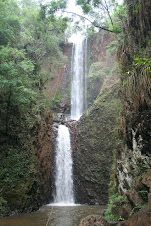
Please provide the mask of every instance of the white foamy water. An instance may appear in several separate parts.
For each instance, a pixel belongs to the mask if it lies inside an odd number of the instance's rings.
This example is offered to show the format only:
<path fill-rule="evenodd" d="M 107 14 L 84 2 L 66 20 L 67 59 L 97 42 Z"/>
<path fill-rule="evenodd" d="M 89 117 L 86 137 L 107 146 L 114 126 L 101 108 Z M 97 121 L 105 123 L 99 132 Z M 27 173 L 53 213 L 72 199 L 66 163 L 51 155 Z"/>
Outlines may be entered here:
<path fill-rule="evenodd" d="M 87 40 L 77 36 L 77 41 L 73 44 L 72 55 L 72 63 L 71 67 L 72 73 L 71 92 L 71 119 L 77 120 L 81 117 L 83 113 L 86 109 L 87 108 L 86 99 L 86 84 L 87 64 Z"/>
<path fill-rule="evenodd" d="M 56 205 L 69 205 L 74 204 L 73 182 L 72 173 L 72 157 L 71 155 L 72 153 L 70 141 L 70 136 L 69 129 L 64 125 L 59 125 L 58 132 L 57 142 L 56 159 L 56 176 L 55 180 L 56 192 L 56 196 L 55 201 Z"/>

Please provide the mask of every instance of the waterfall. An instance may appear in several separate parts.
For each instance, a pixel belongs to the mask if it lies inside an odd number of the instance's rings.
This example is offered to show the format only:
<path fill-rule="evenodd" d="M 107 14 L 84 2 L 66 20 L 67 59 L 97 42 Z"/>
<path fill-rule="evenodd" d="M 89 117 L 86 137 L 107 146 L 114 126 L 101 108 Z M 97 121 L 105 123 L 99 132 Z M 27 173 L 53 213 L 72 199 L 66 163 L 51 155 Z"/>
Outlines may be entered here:
<path fill-rule="evenodd" d="M 72 171 L 72 160 L 71 151 L 70 136 L 69 129 L 64 125 L 59 125 L 58 132 L 57 141 L 56 160 L 56 177 L 55 181 L 56 191 L 56 196 L 55 203 L 66 204 L 73 204 L 74 202 L 73 186 Z"/>
<path fill-rule="evenodd" d="M 86 84 L 87 64 L 87 41 L 86 39 L 81 41 L 78 40 L 77 42 L 73 44 L 72 54 L 72 58 L 71 69 L 72 73 L 71 92 L 71 119 L 78 120 L 86 109 L 87 108 L 86 99 Z"/>
<path fill-rule="evenodd" d="M 59 125 L 58 130 L 57 142 L 56 155 L 56 174 L 55 181 L 56 193 L 55 204 L 74 204 L 73 182 L 72 173 L 72 162 L 70 138 L 70 134 L 68 128 L 64 125 Z M 86 109 L 87 108 L 86 97 L 86 89 L 87 89 L 86 85 L 87 63 L 87 39 L 80 41 L 76 42 L 73 46 L 72 53 L 72 60 L 71 69 L 72 73 L 71 92 L 71 119 L 78 120 Z"/>

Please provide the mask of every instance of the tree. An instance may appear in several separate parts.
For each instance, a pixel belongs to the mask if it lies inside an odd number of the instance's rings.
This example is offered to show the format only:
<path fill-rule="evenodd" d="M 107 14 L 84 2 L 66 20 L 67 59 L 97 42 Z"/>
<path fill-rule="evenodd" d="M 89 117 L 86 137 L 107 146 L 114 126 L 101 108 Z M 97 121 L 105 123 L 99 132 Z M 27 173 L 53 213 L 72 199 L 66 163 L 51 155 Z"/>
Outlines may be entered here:
<path fill-rule="evenodd" d="M 53 15 L 48 14 L 49 7 L 41 5 L 39 6 L 36 1 L 24 0 L 19 3 L 21 6 L 20 8 L 18 4 L 15 0 L 5 0 L 7 1 L 0 0 L 0 43 L 0 117 L 0 131 L 7 135 L 8 134 L 14 134 L 15 123 L 18 128 L 22 121 L 33 116 L 33 112 L 38 115 L 41 110 L 45 108 L 45 101 L 46 99 L 42 91 L 46 82 L 50 80 L 55 70 L 57 70 L 60 65 L 64 63 L 66 59 L 63 54 L 61 49 L 60 44 L 64 39 L 64 31 L 67 27 L 68 19 L 59 17 L 57 18 Z M 45 57 L 49 57 L 50 61 L 50 73 L 45 73 L 42 69 L 42 62 Z"/>
<path fill-rule="evenodd" d="M 93 21 L 93 25 L 100 28 L 101 29 L 116 33 L 120 33 L 120 29 L 118 29 L 118 26 L 115 19 L 115 15 L 114 11 L 118 12 L 121 6 L 119 5 L 118 4 L 116 0 L 76 0 L 77 4 L 81 6 L 83 10 L 84 13 L 90 16 L 90 18 L 94 18 Z"/>
<path fill-rule="evenodd" d="M 110 32 L 118 33 L 120 31 L 119 30 L 114 22 L 113 17 L 112 19 L 113 9 L 114 9 L 119 7 L 117 2 L 115 1 L 117 0 L 76 0 L 77 5 L 79 5 L 82 7 L 83 13 L 87 15 L 88 16 L 82 15 L 78 15 L 80 14 L 71 11 L 67 11 L 66 8 L 67 5 L 65 0 L 64 0 L 62 4 L 60 3 L 63 1 L 58 0 L 55 0 L 51 1 L 50 5 L 51 11 L 50 9 L 49 13 L 54 15 L 56 11 L 57 12 L 60 11 L 64 13 L 66 13 L 70 15 L 74 15 L 79 17 L 83 20 L 89 21 L 91 25 L 100 29 Z M 107 22 L 105 21 L 110 21 L 110 23 L 105 23 Z"/>
<path fill-rule="evenodd" d="M 78 5 L 81 5 L 82 8 L 84 13 L 88 14 L 89 13 L 93 13 L 93 8 L 95 9 L 99 9 L 99 11 L 101 10 L 103 14 L 104 15 L 108 14 L 107 15 L 109 18 L 112 25 L 113 25 L 113 21 L 111 15 L 111 10 L 114 6 L 115 8 L 115 0 L 76 0 Z"/>
<path fill-rule="evenodd" d="M 14 46 L 19 42 L 20 34 L 19 36 L 20 31 L 20 27 L 19 16 L 20 11 L 18 6 L 16 2 L 13 0 L 4 0 L 6 1 L 0 0 L 0 45 L 4 45 L 11 44 L 9 45 Z"/>
<path fill-rule="evenodd" d="M 29 109 L 31 109 L 33 104 L 36 104 L 36 99 L 37 95 L 36 90 L 33 89 L 34 80 L 32 75 L 34 70 L 34 66 L 32 62 L 26 57 L 24 51 L 9 47 L 3 47 L 0 51 L 0 97 L 1 109 L 0 113 L 1 117 L 1 130 L 7 134 L 9 129 L 9 125 L 12 120 L 12 115 L 14 115 L 14 113 L 20 117 L 28 112 Z"/>
<path fill-rule="evenodd" d="M 26 51 L 28 55 L 34 62 L 36 71 L 39 76 L 39 81 L 38 83 L 41 90 L 43 89 L 45 83 L 51 79 L 55 70 L 56 70 L 60 63 L 62 64 L 66 59 L 64 56 L 60 47 L 60 43 L 64 42 L 65 38 L 64 32 L 67 27 L 68 20 L 65 18 L 57 17 L 49 13 L 50 7 L 47 5 L 41 5 L 39 6 L 34 2 L 27 0 L 22 2 L 25 4 L 21 11 L 22 16 L 21 25 L 23 31 L 21 35 L 22 39 L 22 46 Z M 49 57 L 50 61 L 50 73 L 44 73 L 41 69 L 42 64 L 45 57 Z"/>

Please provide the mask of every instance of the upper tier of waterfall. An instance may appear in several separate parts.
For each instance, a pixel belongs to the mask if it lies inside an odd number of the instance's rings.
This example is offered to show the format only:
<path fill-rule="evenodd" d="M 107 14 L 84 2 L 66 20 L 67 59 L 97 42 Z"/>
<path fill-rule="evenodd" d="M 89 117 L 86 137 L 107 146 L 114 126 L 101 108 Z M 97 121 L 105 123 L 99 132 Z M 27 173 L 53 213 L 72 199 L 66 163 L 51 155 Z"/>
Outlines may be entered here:
<path fill-rule="evenodd" d="M 71 119 L 78 120 L 86 109 L 87 108 L 86 97 L 86 84 L 87 64 L 87 40 L 85 39 L 81 40 L 77 39 L 77 43 L 76 41 L 73 45 L 72 54 L 72 59 L 71 70 L 72 74 L 71 91 Z"/>

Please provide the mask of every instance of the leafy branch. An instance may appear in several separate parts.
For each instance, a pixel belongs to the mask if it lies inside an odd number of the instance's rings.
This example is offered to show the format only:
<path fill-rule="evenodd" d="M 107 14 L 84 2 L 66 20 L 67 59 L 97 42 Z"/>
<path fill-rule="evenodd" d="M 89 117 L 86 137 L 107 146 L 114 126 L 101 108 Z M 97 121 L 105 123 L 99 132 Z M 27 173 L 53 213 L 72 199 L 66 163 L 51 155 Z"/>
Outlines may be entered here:
<path fill-rule="evenodd" d="M 92 21 L 87 18 L 87 17 L 80 15 L 76 13 L 63 10 L 62 12 L 63 12 L 75 15 L 79 17 L 84 19 L 85 20 L 89 21 L 93 26 L 106 31 L 111 32 L 115 32 L 112 30 L 110 30 L 104 27 L 97 25 L 95 21 Z"/>

